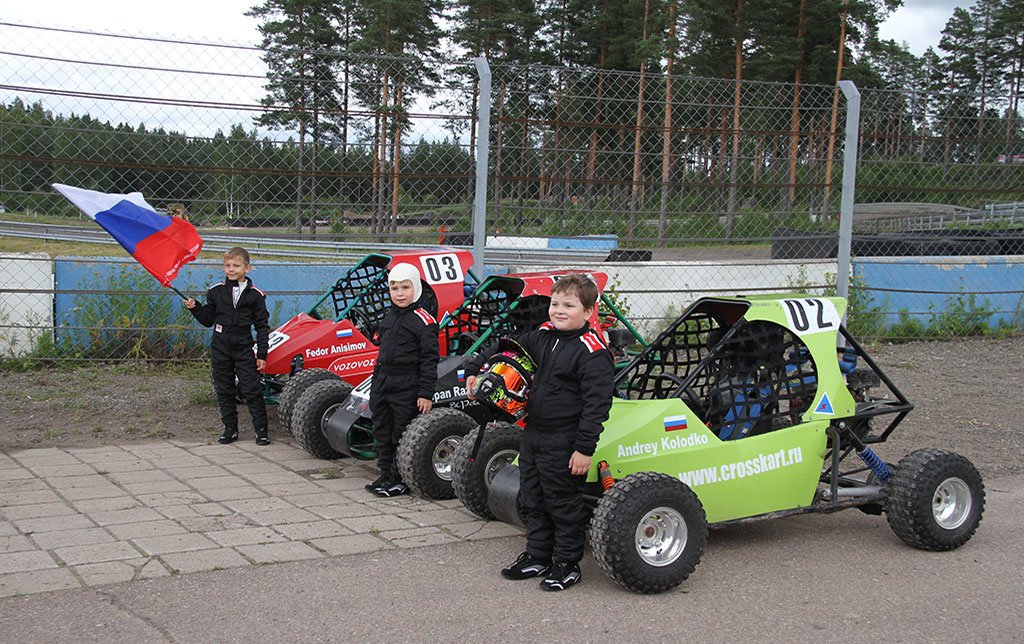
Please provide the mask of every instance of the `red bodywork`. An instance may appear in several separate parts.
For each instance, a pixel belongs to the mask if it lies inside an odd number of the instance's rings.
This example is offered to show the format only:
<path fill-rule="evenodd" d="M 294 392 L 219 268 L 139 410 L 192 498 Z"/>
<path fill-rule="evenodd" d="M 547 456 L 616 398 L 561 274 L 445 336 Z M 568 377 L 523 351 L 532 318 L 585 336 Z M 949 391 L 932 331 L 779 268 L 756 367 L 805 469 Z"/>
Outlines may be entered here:
<path fill-rule="evenodd" d="M 264 371 L 268 378 L 291 375 L 297 368 L 322 368 L 330 370 L 355 387 L 372 373 L 379 348 L 369 340 L 391 303 L 384 271 L 399 263 L 409 263 L 419 268 L 425 297 L 420 302 L 429 301 L 431 292 L 437 303 L 436 320 L 440 319 L 463 303 L 465 280 L 474 259 L 469 251 L 445 248 L 428 250 L 415 250 L 369 255 L 349 271 L 317 304 L 331 304 L 341 316 L 337 319 L 320 319 L 315 315 L 316 305 L 308 311 L 297 315 L 271 333 L 267 365 Z M 358 279 L 368 283 L 360 287 Z"/>

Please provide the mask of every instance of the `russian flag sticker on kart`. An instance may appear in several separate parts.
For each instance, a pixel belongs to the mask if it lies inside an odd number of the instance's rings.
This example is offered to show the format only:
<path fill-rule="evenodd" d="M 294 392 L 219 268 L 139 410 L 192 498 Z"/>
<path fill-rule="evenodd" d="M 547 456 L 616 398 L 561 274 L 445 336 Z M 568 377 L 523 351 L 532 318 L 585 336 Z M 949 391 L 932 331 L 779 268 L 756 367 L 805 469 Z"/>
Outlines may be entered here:
<path fill-rule="evenodd" d="M 352 329 L 342 329 L 337 331 L 336 332 L 336 338 L 342 338 L 350 337 L 354 334 Z"/>
<path fill-rule="evenodd" d="M 834 410 L 827 394 L 828 393 L 823 392 L 822 397 L 814 410 L 815 413 L 827 414 L 831 415 L 834 414 Z"/>
<path fill-rule="evenodd" d="M 456 373 L 457 373 L 457 380 L 461 382 L 465 380 L 465 370 L 463 369 L 458 369 Z"/>
<path fill-rule="evenodd" d="M 670 431 L 683 430 L 687 429 L 687 419 L 685 415 L 677 415 L 677 416 L 664 417 L 664 427 L 666 432 Z"/>

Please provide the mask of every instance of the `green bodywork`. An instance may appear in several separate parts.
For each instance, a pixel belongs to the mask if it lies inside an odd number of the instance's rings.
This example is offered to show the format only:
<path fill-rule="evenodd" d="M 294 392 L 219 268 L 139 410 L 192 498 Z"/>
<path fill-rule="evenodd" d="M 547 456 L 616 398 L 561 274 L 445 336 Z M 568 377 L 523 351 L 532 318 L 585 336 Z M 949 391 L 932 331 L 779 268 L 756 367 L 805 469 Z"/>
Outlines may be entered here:
<path fill-rule="evenodd" d="M 816 368 L 816 388 L 809 406 L 792 425 L 735 440 L 722 440 L 682 397 L 648 400 L 615 399 L 596 450 L 587 482 L 597 482 L 597 463 L 606 461 L 615 480 L 640 471 L 666 472 L 688 484 L 701 499 L 709 524 L 811 505 L 819 483 L 828 442 L 828 428 L 832 422 L 855 415 L 856 403 L 846 386 L 837 357 L 838 332 L 846 307 L 845 299 L 794 295 L 735 298 L 715 298 L 702 301 L 710 312 L 718 308 L 747 323 L 762 321 L 781 326 L 805 344 Z"/>

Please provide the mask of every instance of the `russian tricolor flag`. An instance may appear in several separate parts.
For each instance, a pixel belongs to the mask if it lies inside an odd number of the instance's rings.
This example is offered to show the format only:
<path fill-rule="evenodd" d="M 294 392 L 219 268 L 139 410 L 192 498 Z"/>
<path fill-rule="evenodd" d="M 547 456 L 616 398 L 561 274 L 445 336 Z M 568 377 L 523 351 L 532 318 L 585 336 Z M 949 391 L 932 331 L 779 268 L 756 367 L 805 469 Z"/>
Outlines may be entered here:
<path fill-rule="evenodd" d="M 463 369 L 458 369 L 456 373 L 457 374 L 457 378 L 459 382 L 465 381 L 465 370 Z"/>
<path fill-rule="evenodd" d="M 141 193 L 117 194 L 103 193 L 60 184 L 52 184 L 54 188 L 114 237 L 137 261 L 165 287 L 169 286 L 182 266 L 198 257 L 203 242 L 192 225 L 181 218 L 159 214 L 146 202 Z"/>
<path fill-rule="evenodd" d="M 336 331 L 336 338 L 345 338 L 350 337 L 354 334 L 352 329 L 342 329 Z"/>
<path fill-rule="evenodd" d="M 687 419 L 685 415 L 678 415 L 676 416 L 664 417 L 664 425 L 665 431 L 670 431 L 683 430 L 687 429 Z"/>

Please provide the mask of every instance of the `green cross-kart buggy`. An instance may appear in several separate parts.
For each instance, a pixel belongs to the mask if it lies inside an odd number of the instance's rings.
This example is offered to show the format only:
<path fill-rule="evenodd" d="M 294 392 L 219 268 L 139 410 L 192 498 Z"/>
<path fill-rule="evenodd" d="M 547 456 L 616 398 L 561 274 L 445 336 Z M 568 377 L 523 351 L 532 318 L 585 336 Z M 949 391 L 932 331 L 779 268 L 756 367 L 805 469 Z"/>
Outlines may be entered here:
<path fill-rule="evenodd" d="M 423 294 L 420 302 L 435 316 L 447 315 L 465 301 L 467 285 L 470 291 L 479 281 L 469 268 L 474 260 L 467 250 L 440 247 L 369 254 L 346 271 L 344 275 L 305 312 L 297 315 L 271 332 L 269 339 L 269 351 L 263 377 L 267 402 L 278 404 L 279 417 L 283 428 L 291 433 L 291 413 L 299 396 L 313 383 L 327 379 L 340 379 L 352 386 L 358 385 L 372 373 L 378 349 L 370 340 L 391 304 L 387 277 L 391 268 L 398 263 L 410 263 L 420 271 Z"/>
<path fill-rule="evenodd" d="M 465 303 L 440 322 L 441 357 L 431 412 L 415 417 L 403 433 L 396 456 L 405 483 L 418 495 L 434 499 L 447 499 L 455 496 L 451 481 L 452 460 L 464 438 L 491 416 L 479 403 L 468 398 L 465 387 L 465 365 L 475 353 L 501 336 L 533 330 L 548 318 L 551 288 L 556 280 L 570 271 L 548 271 L 488 276 Z M 295 400 L 290 421 L 292 432 L 304 449 L 317 457 L 330 459 L 346 455 L 362 459 L 375 459 L 369 399 L 372 377 L 353 389 L 338 379 L 329 377 L 311 385 Z M 624 358 L 626 346 L 642 343 L 640 336 L 608 298 L 603 296 L 590 321 L 591 326 L 608 339 L 614 353 Z M 492 451 L 487 465 L 493 472 L 512 461 L 518 454 L 518 427 L 510 423 L 497 423 L 488 436 Z M 493 451 L 498 434 L 511 439 L 511 449 Z M 600 292 L 607 282 L 607 274 L 591 272 Z"/>
<path fill-rule="evenodd" d="M 878 457 L 870 446 L 884 442 L 913 407 L 841 324 L 846 305 L 845 299 L 791 295 L 700 299 L 674 321 L 615 377 L 617 395 L 595 452 L 584 495 L 593 511 L 588 538 L 599 567 L 626 589 L 646 593 L 660 592 L 680 584 L 695 569 L 703 553 L 708 527 L 810 512 L 830 512 L 853 507 L 875 514 L 885 513 L 893 532 L 913 547 L 938 551 L 957 548 L 969 540 L 981 521 L 985 497 L 982 479 L 973 465 L 959 454 L 933 449 L 916 449 L 893 466 Z M 480 469 L 494 451 L 486 437 L 474 463 L 462 449 L 453 466 L 453 487 L 464 504 L 476 514 L 522 525 L 517 503 L 519 472 L 514 464 L 490 473 Z M 494 440 L 503 452 L 513 449 L 506 428 L 498 428 Z"/>

